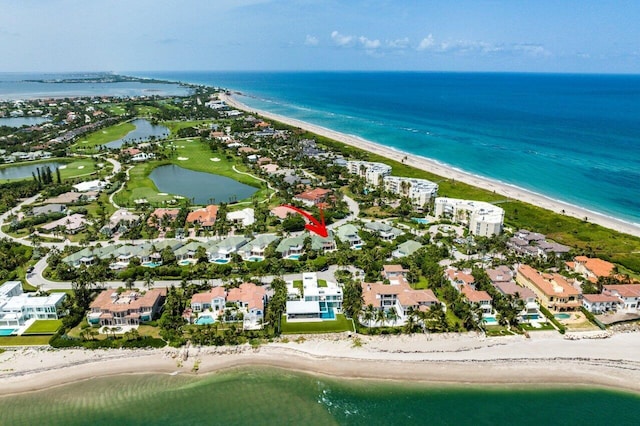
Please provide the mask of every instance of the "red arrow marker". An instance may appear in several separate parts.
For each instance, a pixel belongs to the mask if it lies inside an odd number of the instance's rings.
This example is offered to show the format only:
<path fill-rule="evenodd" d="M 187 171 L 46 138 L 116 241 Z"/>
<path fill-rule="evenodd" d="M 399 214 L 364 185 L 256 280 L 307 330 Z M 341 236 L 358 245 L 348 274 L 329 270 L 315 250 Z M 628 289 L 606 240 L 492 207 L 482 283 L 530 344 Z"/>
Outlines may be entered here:
<path fill-rule="evenodd" d="M 310 222 L 310 223 L 305 224 L 305 228 L 321 237 L 326 238 L 328 235 L 328 231 L 326 227 L 323 214 L 323 210 L 320 208 L 320 221 L 319 221 L 306 211 L 290 205 L 283 205 L 282 207 L 288 208 L 300 214 Z"/>

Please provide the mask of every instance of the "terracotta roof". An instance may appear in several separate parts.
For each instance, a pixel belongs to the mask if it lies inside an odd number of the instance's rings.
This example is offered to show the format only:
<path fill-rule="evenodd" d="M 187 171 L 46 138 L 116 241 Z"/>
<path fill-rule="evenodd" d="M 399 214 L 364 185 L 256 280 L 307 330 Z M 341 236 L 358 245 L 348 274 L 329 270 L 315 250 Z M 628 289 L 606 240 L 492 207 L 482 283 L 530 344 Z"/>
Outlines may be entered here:
<path fill-rule="evenodd" d="M 288 215 L 295 213 L 292 210 L 286 207 L 281 206 L 277 206 L 270 210 L 271 213 L 281 219 L 285 219 Z"/>
<path fill-rule="evenodd" d="M 227 295 L 227 301 L 232 302 L 237 302 L 246 303 L 249 309 L 255 309 L 264 310 L 264 297 L 266 293 L 265 289 L 252 283 L 242 283 L 239 288 L 234 288 L 230 289 Z"/>
<path fill-rule="evenodd" d="M 464 296 L 471 302 L 476 303 L 487 302 L 485 301 L 492 302 L 492 297 L 485 291 L 478 291 L 467 285 L 461 285 L 461 291 Z"/>
<path fill-rule="evenodd" d="M 215 222 L 218 210 L 218 206 L 214 205 L 209 205 L 204 208 L 199 209 L 189 213 L 187 217 L 186 221 L 190 223 L 198 223 L 203 226 L 212 226 Z"/>
<path fill-rule="evenodd" d="M 312 201 L 321 200 L 332 191 L 328 189 L 319 188 L 314 189 L 306 191 L 296 195 L 295 198 L 297 198 Z"/>
<path fill-rule="evenodd" d="M 408 272 L 402 267 L 403 266 L 398 264 L 395 264 L 391 265 L 385 265 L 383 266 L 383 270 L 385 273 L 390 272 Z"/>
<path fill-rule="evenodd" d="M 194 294 L 191 299 L 191 303 L 201 303 L 199 304 L 207 303 L 211 303 L 212 300 L 216 298 L 220 298 L 220 297 L 224 298 L 226 294 L 224 287 L 213 287 L 209 292 L 203 293 Z"/>
<path fill-rule="evenodd" d="M 449 279 L 456 282 L 461 281 L 465 284 L 470 285 L 474 283 L 475 282 L 475 278 L 471 275 L 454 269 L 447 269 L 446 273 Z"/>
<path fill-rule="evenodd" d="M 514 297 L 516 293 L 521 297 L 519 297 L 522 301 L 530 298 L 536 298 L 535 293 L 530 289 L 519 285 L 513 282 L 498 282 L 493 285 L 503 294 L 508 295 L 514 295 Z"/>
<path fill-rule="evenodd" d="M 632 297 L 640 297 L 640 284 L 622 284 L 618 285 L 606 285 L 603 287 L 605 291 L 612 293 L 616 293 L 625 298 Z"/>
<path fill-rule="evenodd" d="M 620 302 L 619 298 L 615 296 L 606 294 L 584 294 L 583 299 L 588 301 L 592 303 L 597 303 L 616 302 Z"/>
<path fill-rule="evenodd" d="M 520 265 L 518 270 L 524 278 L 535 286 L 547 296 L 559 297 L 576 296 L 580 294 L 581 292 L 568 283 L 565 278 L 558 274 L 542 274 L 535 269 L 527 265 Z"/>
<path fill-rule="evenodd" d="M 430 289 L 422 290 L 413 290 L 406 281 L 400 279 L 399 284 L 391 285 L 380 283 L 362 283 L 364 305 L 366 306 L 370 304 L 376 307 L 380 307 L 380 299 L 376 297 L 379 295 L 395 295 L 401 305 L 406 307 L 411 306 L 415 306 L 433 303 L 438 303 L 439 301 L 435 295 Z"/>
<path fill-rule="evenodd" d="M 575 258 L 576 263 L 582 264 L 585 268 L 598 277 L 603 276 L 607 277 L 611 275 L 615 266 L 615 265 L 607 261 L 597 258 L 589 258 L 585 256 L 579 256 Z"/>
<path fill-rule="evenodd" d="M 116 294 L 116 290 L 112 289 L 106 289 L 99 294 L 89 307 L 92 309 L 98 309 L 104 313 L 133 311 L 138 311 L 143 308 L 154 306 L 157 302 L 158 298 L 166 296 L 166 289 L 153 289 L 148 291 L 143 295 L 134 291 L 127 291 L 119 294 L 115 300 L 111 297 Z"/>

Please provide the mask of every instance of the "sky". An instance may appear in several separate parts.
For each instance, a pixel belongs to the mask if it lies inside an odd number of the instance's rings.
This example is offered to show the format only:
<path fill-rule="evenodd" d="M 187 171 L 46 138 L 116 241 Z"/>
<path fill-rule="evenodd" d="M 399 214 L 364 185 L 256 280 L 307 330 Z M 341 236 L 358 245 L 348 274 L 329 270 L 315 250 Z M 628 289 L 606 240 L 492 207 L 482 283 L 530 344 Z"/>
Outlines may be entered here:
<path fill-rule="evenodd" d="M 607 73 L 640 73 L 640 0 L 368 0 L 32 0 L 0 0 L 0 72 L 92 71 L 273 70 L 372 70 L 564 72 Z"/>

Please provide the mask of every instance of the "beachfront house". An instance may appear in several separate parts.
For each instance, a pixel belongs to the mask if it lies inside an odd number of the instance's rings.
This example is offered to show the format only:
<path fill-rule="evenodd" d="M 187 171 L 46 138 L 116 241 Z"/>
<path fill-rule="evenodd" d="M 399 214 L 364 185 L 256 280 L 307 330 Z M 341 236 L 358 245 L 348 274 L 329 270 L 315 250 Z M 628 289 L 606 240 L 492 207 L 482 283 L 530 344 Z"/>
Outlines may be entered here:
<path fill-rule="evenodd" d="M 21 281 L 9 281 L 0 286 L 0 326 L 6 330 L 9 327 L 16 327 L 29 326 L 34 320 L 54 320 L 63 315 L 63 303 L 66 297 L 66 293 L 62 292 L 58 293 L 54 292 L 46 296 L 37 296 L 33 293 L 24 293 Z"/>
<path fill-rule="evenodd" d="M 571 311 L 575 311 L 579 309 L 581 305 L 580 297 L 581 292 L 570 284 L 566 278 L 556 273 L 542 273 L 527 265 L 522 264 L 517 268 L 516 279 L 517 283 L 532 290 L 536 295 L 540 304 L 550 310 L 558 312 Z"/>
<path fill-rule="evenodd" d="M 198 312 L 209 311 L 218 314 L 224 310 L 226 302 L 226 292 L 224 287 L 214 287 L 208 292 L 194 294 L 191 299 L 190 306 L 193 312 L 200 313 Z"/>
<path fill-rule="evenodd" d="M 132 326 L 136 326 L 143 322 L 153 320 L 159 313 L 166 297 L 166 289 L 154 289 L 150 290 L 145 293 L 140 293 L 136 291 L 126 291 L 119 293 L 114 289 L 106 289 L 99 294 L 90 306 L 90 310 L 87 315 L 88 322 L 93 326 L 120 326 L 125 325 Z"/>
<path fill-rule="evenodd" d="M 302 273 L 302 279 L 298 286 L 294 281 L 287 282 L 288 290 L 288 300 L 286 304 L 286 309 L 287 321 L 320 321 L 324 319 L 334 319 L 337 312 L 342 309 L 343 296 L 342 289 L 335 283 L 318 279 L 317 274 L 313 272 Z"/>
<path fill-rule="evenodd" d="M 582 301 L 582 306 L 588 311 L 594 314 L 600 314 L 612 311 L 617 311 L 621 307 L 623 302 L 619 297 L 609 294 L 583 294 Z"/>
<path fill-rule="evenodd" d="M 633 311 L 640 310 L 640 284 L 622 284 L 618 285 L 607 285 L 603 286 L 603 293 L 606 294 L 618 297 L 620 299 L 621 303 L 620 309 L 623 309 L 627 311 Z"/>
<path fill-rule="evenodd" d="M 264 309 L 267 298 L 265 289 L 252 283 L 243 283 L 237 288 L 232 288 L 228 290 L 227 297 L 227 305 L 232 304 L 241 313 L 243 328 L 245 330 L 254 330 L 262 328 L 262 323 L 264 319 Z M 240 317 L 236 314 L 235 318 Z"/>

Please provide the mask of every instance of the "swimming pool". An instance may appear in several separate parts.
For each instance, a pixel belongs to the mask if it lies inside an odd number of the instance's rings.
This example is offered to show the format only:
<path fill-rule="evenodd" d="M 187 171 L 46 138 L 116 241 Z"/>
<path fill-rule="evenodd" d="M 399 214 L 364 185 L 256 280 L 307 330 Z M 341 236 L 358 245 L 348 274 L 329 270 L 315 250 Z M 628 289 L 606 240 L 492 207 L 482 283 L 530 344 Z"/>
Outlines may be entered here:
<path fill-rule="evenodd" d="M 17 329 L 0 329 L 0 336 L 9 336 L 13 334 L 16 330 Z"/>
<path fill-rule="evenodd" d="M 245 260 L 252 262 L 256 262 L 263 261 L 264 259 L 264 257 L 260 256 L 251 256 Z"/>
<path fill-rule="evenodd" d="M 530 315 L 525 315 L 525 319 L 530 320 L 537 320 L 541 317 L 537 314 L 528 314 Z"/>
<path fill-rule="evenodd" d="M 292 254 L 287 257 L 287 259 L 294 260 L 299 260 L 299 259 L 301 256 L 301 254 Z"/>
<path fill-rule="evenodd" d="M 221 259 L 216 259 L 212 262 L 219 264 L 226 264 L 230 262 L 230 260 L 229 259 L 225 259 L 219 258 Z"/>
<path fill-rule="evenodd" d="M 413 217 L 412 220 L 413 221 L 420 224 L 425 224 L 425 225 L 429 223 L 429 221 L 427 219 L 423 218 Z"/>
<path fill-rule="evenodd" d="M 557 319 L 569 319 L 571 318 L 571 314 L 565 313 L 559 313 L 554 315 L 554 317 Z"/>
<path fill-rule="evenodd" d="M 487 316 L 489 317 L 483 317 L 483 322 L 488 325 L 494 325 L 498 324 L 498 322 L 496 318 L 492 316 Z"/>
<path fill-rule="evenodd" d="M 178 262 L 178 265 L 182 266 L 186 266 L 191 264 L 192 263 L 188 260 L 182 260 Z"/>
<path fill-rule="evenodd" d="M 145 262 L 141 264 L 141 265 L 145 267 L 154 268 L 162 265 L 162 262 Z"/>
<path fill-rule="evenodd" d="M 356 244 L 352 247 L 354 248 L 352 249 L 359 250 L 362 248 L 363 244 Z"/>
<path fill-rule="evenodd" d="M 326 320 L 334 320 L 335 318 L 335 314 L 334 309 L 329 309 L 329 310 L 322 312 L 324 311 L 321 311 L 320 316 L 321 319 Z"/>
<path fill-rule="evenodd" d="M 208 315 L 203 315 L 199 317 L 198 318 L 194 323 L 198 325 L 213 324 L 215 321 L 212 316 Z"/>

